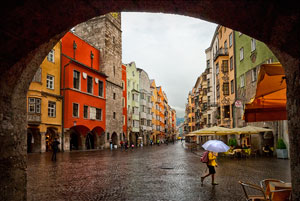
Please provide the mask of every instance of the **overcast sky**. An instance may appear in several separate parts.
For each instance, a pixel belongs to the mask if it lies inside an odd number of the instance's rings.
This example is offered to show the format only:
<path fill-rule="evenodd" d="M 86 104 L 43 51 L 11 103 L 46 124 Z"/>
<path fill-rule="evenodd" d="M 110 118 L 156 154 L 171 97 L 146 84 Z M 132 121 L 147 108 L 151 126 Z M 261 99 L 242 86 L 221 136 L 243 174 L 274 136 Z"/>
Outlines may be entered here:
<path fill-rule="evenodd" d="M 122 62 L 126 64 L 135 61 L 137 67 L 145 70 L 148 74 L 150 79 L 155 79 L 157 86 L 161 86 L 167 95 L 170 106 L 175 109 L 177 113 L 177 117 L 183 117 L 188 93 L 194 85 L 198 76 L 205 70 L 206 62 L 205 49 L 209 47 L 211 41 L 217 24 L 207 22 L 199 19 L 176 15 L 165 14 L 122 12 L 122 45 L 123 55 Z"/>

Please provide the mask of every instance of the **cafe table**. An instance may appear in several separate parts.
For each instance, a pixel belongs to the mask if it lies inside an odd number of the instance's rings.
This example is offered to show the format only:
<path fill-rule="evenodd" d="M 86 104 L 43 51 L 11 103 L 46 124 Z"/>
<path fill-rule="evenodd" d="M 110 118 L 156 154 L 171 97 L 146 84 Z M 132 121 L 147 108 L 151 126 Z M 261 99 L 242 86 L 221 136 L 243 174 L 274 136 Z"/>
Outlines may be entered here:
<path fill-rule="evenodd" d="M 292 190 L 292 184 L 290 183 L 273 182 L 269 182 L 269 190 L 270 188 L 271 197 L 272 201 L 283 201 L 288 200 L 289 197 Z"/>

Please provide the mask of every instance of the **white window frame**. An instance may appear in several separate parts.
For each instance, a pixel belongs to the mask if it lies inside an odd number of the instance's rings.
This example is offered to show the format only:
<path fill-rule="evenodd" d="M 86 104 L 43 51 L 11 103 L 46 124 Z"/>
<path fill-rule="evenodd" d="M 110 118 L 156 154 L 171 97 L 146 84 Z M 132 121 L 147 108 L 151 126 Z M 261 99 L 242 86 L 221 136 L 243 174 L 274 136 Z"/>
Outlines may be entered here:
<path fill-rule="evenodd" d="M 240 86 L 242 89 L 245 85 L 245 78 L 244 74 L 240 76 Z"/>
<path fill-rule="evenodd" d="M 78 103 L 73 102 L 72 105 L 72 117 L 79 118 L 80 114 L 80 104 Z M 75 104 L 78 105 L 77 116 L 74 116 L 74 106 Z"/>
<path fill-rule="evenodd" d="M 83 107 L 83 118 L 85 119 L 89 119 L 89 106 L 85 105 Z M 87 107 L 87 117 L 85 117 L 85 107 Z"/>
<path fill-rule="evenodd" d="M 98 84 L 98 96 L 103 97 L 104 95 L 104 85 L 103 81 L 100 81 L 99 79 Z M 102 91 L 100 95 L 100 92 L 100 83 L 102 83 Z"/>
<path fill-rule="evenodd" d="M 87 76 L 87 93 L 92 94 L 93 94 L 93 87 L 94 89 L 93 84 L 93 80 L 94 80 L 92 76 Z M 89 83 L 89 78 L 91 78 L 91 92 L 89 92 L 89 87 L 88 89 Z"/>
<path fill-rule="evenodd" d="M 52 89 L 53 91 L 55 82 L 55 77 L 53 75 L 47 74 L 46 82 L 46 86 L 48 89 Z"/>
<path fill-rule="evenodd" d="M 254 82 L 257 80 L 257 69 L 255 68 L 254 67 L 251 71 L 251 81 Z"/>
<path fill-rule="evenodd" d="M 100 108 L 96 108 L 96 112 L 95 119 L 101 121 L 102 121 L 102 109 Z M 101 119 L 97 118 L 97 111 L 99 111 L 100 109 L 100 118 Z"/>
<path fill-rule="evenodd" d="M 80 90 L 81 88 L 81 72 L 76 70 L 73 70 L 73 88 L 77 90 Z M 74 73 L 75 71 L 79 73 L 78 79 L 79 81 L 78 88 L 75 88 L 74 85 Z"/>
<path fill-rule="evenodd" d="M 48 117 L 52 117 L 55 118 L 56 116 L 56 102 L 52 101 L 48 101 Z"/>
<path fill-rule="evenodd" d="M 232 47 L 233 43 L 233 35 L 232 31 L 229 35 L 229 47 Z"/>
<path fill-rule="evenodd" d="M 242 48 L 244 47 L 240 48 L 240 60 L 241 62 L 244 58 L 244 48 Z"/>
<path fill-rule="evenodd" d="M 251 40 L 251 52 L 255 51 L 256 49 L 256 41 L 253 37 Z"/>
<path fill-rule="evenodd" d="M 50 62 L 54 63 L 55 61 L 55 50 L 54 49 L 50 50 L 50 51 L 47 56 L 47 60 Z"/>
<path fill-rule="evenodd" d="M 35 98 L 28 98 L 28 112 L 31 113 L 35 113 L 36 112 L 35 108 L 36 108 Z"/>

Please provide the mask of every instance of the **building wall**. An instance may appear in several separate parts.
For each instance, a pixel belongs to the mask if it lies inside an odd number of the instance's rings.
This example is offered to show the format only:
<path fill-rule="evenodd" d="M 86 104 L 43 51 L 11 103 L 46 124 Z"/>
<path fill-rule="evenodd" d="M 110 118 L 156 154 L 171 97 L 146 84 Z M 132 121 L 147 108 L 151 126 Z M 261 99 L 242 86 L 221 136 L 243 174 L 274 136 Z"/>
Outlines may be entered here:
<path fill-rule="evenodd" d="M 46 57 L 42 63 L 34 78 L 29 87 L 27 95 L 27 101 L 28 123 L 28 128 L 34 128 L 38 130 L 37 136 L 33 136 L 33 138 L 28 146 L 32 146 L 32 150 L 30 152 L 46 152 L 46 138 L 47 128 L 51 128 L 55 130 L 59 138 L 61 138 L 62 126 L 62 98 L 60 95 L 60 66 L 61 62 L 60 58 L 61 50 L 61 46 L 60 42 L 53 47 L 54 53 L 54 62 L 49 61 Z M 40 109 L 41 109 L 39 114 L 29 112 L 29 98 L 39 98 L 41 101 Z M 48 116 L 48 105 L 49 101 L 55 102 L 55 117 Z M 54 85 L 53 89 L 47 88 L 47 75 L 54 76 Z M 34 121 L 39 119 L 39 123 L 34 123 Z"/>
<path fill-rule="evenodd" d="M 77 149 L 86 149 L 85 142 L 88 133 L 95 130 L 96 135 L 104 137 L 104 132 L 106 128 L 106 79 L 106 75 L 102 73 L 99 65 L 100 53 L 98 49 L 92 46 L 77 36 L 70 32 L 69 32 L 61 39 L 62 47 L 62 57 L 61 55 L 62 63 L 61 67 L 62 77 L 62 89 L 61 93 L 64 97 L 64 124 L 65 136 L 64 140 L 65 150 L 73 149 L 69 146 L 71 143 L 71 130 L 76 129 L 78 132 L 78 139 L 77 143 L 81 145 Z M 74 70 L 80 73 L 79 82 L 79 89 L 74 88 Z M 89 93 L 87 85 L 88 81 L 88 77 L 92 77 L 92 93 Z M 73 105 L 74 103 L 78 104 L 78 116 L 73 116 Z M 100 119 L 95 119 L 96 109 L 101 109 L 101 115 Z M 101 81 L 103 84 L 103 94 L 99 95 L 99 85 Z M 87 117 L 84 117 L 84 107 L 87 106 Z M 94 144 L 93 147 L 98 149 L 100 144 Z M 93 53 L 94 57 L 91 57 L 91 52 Z M 76 44 L 76 49 L 74 49 L 74 44 Z"/>
<path fill-rule="evenodd" d="M 132 62 L 128 64 L 125 64 L 126 68 L 127 80 L 127 99 L 129 119 L 128 120 L 128 125 L 131 129 L 131 132 L 138 133 L 140 129 L 139 125 L 139 121 L 140 101 L 139 102 L 140 98 L 139 88 L 140 90 L 139 81 L 139 73 L 137 70 L 135 62 Z M 136 115 L 133 111 L 133 107 L 138 109 L 137 110 Z M 134 101 L 133 99 L 133 95 L 136 97 Z M 134 124 L 133 125 L 133 121 L 138 122 Z"/>
<path fill-rule="evenodd" d="M 156 84 L 154 80 L 151 80 L 151 85 L 150 87 L 152 95 L 151 98 L 151 102 L 153 103 L 152 110 L 152 135 L 151 137 L 154 142 L 156 142 L 157 138 L 157 136 L 159 133 L 158 126 L 160 125 L 159 120 L 157 120 L 158 115 L 159 117 L 159 111 L 157 110 L 158 104 L 158 94 Z"/>
<path fill-rule="evenodd" d="M 108 133 L 109 138 L 105 138 L 107 148 L 109 145 L 109 141 L 113 133 L 116 133 L 119 137 L 123 132 L 123 121 L 122 106 L 122 46 L 121 23 L 121 13 L 110 13 L 105 15 L 93 18 L 87 21 L 76 26 L 73 31 L 82 38 L 99 49 L 101 53 L 100 63 L 102 71 L 107 75 L 108 75 L 106 89 L 107 89 L 106 94 L 107 101 L 106 102 L 106 133 Z M 112 98 L 116 95 L 116 99 Z"/>
<path fill-rule="evenodd" d="M 127 79 L 126 66 L 124 65 L 122 65 L 122 78 L 123 84 L 122 82 L 123 90 L 123 98 L 122 102 L 123 106 L 123 132 L 125 135 L 125 139 L 127 139 L 127 109 Z"/>

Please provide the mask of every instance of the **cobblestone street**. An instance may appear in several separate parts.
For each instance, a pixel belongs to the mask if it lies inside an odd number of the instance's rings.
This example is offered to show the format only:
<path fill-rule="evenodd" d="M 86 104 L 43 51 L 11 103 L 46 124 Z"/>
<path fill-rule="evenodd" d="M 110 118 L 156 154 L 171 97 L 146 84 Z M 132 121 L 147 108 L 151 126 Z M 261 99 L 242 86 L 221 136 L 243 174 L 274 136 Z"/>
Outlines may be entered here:
<path fill-rule="evenodd" d="M 56 162 L 51 162 L 51 153 L 35 154 L 29 154 L 28 159 L 28 166 L 27 170 L 28 176 L 27 192 L 29 201 L 45 201 L 78 200 L 86 201 L 91 200 L 175 200 L 181 201 L 188 200 L 238 201 L 243 200 L 243 193 L 241 188 L 238 183 L 239 180 L 256 183 L 265 178 L 275 178 L 290 182 L 289 160 L 261 157 L 246 159 L 236 159 L 219 157 L 216 178 L 217 186 L 212 186 L 210 177 L 205 180 L 203 186 L 201 186 L 200 177 L 206 169 L 206 165 L 200 162 L 200 156 L 184 148 L 180 141 L 174 144 L 155 146 L 125 151 L 117 150 L 104 150 L 77 152 L 72 152 L 58 153 Z"/>

